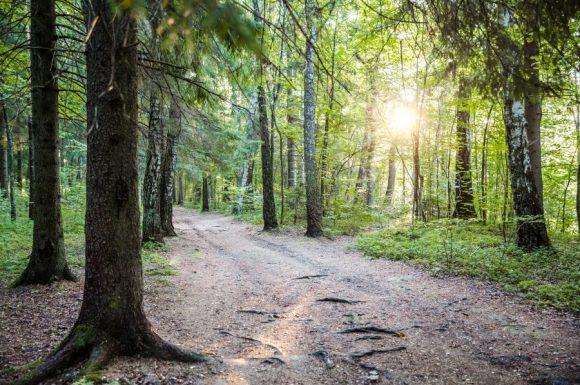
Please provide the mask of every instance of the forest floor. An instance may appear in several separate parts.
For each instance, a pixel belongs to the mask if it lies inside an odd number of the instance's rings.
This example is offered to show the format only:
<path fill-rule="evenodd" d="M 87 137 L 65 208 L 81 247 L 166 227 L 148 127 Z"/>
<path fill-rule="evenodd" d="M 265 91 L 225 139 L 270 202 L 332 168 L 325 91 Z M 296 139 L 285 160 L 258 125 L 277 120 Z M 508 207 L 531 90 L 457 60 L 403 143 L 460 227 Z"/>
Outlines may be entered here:
<path fill-rule="evenodd" d="M 560 385 L 580 383 L 580 321 L 573 315 L 535 306 L 521 297 L 504 293 L 495 286 L 465 278 L 433 275 L 400 262 L 368 259 L 351 249 L 352 238 L 308 239 L 295 229 L 265 234 L 257 227 L 215 214 L 202 215 L 188 209 L 175 208 L 176 237 L 167 239 L 169 257 L 177 274 L 162 280 L 147 275 L 145 301 L 146 311 L 156 331 L 168 340 L 186 348 L 202 352 L 218 359 L 206 364 L 183 364 L 143 358 L 117 358 L 109 365 L 103 376 L 111 383 L 152 385 L 169 384 L 288 384 L 513 384 Z M 82 298 L 82 283 L 60 283 L 47 287 L 36 286 L 9 290 L 0 288 L 0 369 L 25 363 L 44 355 L 62 339 L 75 320 Z M 62 377 L 49 383 L 66 383 L 68 378 Z"/>

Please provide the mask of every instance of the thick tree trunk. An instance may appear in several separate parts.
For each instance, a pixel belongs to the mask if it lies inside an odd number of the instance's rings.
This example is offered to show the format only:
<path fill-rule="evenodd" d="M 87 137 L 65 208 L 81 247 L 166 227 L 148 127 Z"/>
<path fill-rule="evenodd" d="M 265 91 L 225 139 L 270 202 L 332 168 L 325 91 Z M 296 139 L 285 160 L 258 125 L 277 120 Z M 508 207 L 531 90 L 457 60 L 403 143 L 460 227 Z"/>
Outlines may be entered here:
<path fill-rule="evenodd" d="M 194 353 L 185 352 L 165 342 L 153 332 L 143 310 L 143 278 L 139 226 L 137 148 L 137 61 L 136 24 L 132 13 L 113 11 L 110 0 L 92 0 L 90 19 L 99 18 L 87 44 L 87 113 L 88 117 L 87 158 L 86 263 L 86 271 L 83 301 L 78 319 L 67 337 L 46 359 L 36 365 L 15 384 L 36 384 L 62 369 L 88 358 L 83 371 L 86 375 L 97 371 L 117 354 L 129 355 L 138 354 L 185 361 L 199 361 L 202 357 Z"/>
<path fill-rule="evenodd" d="M 304 163 L 306 182 L 307 222 L 307 228 L 306 235 L 310 237 L 317 237 L 322 235 L 322 206 L 316 156 L 316 103 L 315 80 L 315 45 L 317 36 L 316 25 L 316 6 L 313 0 L 306 0 L 305 6 L 307 37 L 305 57 L 304 84 Z"/>
<path fill-rule="evenodd" d="M 161 157 L 163 136 L 163 132 L 161 118 L 161 104 L 155 92 L 151 89 L 150 100 L 149 122 L 148 135 L 148 145 L 146 159 L 145 173 L 143 179 L 142 202 L 143 200 L 143 242 L 151 241 L 158 242 L 162 242 L 161 215 L 160 216 L 161 183 Z"/>
<path fill-rule="evenodd" d="M 465 219 L 472 218 L 476 216 L 474 203 L 472 177 L 471 170 L 471 155 L 469 142 L 470 130 L 470 113 L 468 104 L 471 96 L 470 90 L 466 80 L 462 78 L 459 82 L 459 88 L 457 94 L 457 102 L 456 145 L 455 188 L 455 208 L 452 217 Z"/>
<path fill-rule="evenodd" d="M 537 38 L 539 32 L 534 28 L 529 28 L 523 48 L 524 62 L 524 67 L 526 71 L 527 81 L 525 91 L 525 117 L 527 122 L 526 129 L 528 140 L 529 154 L 534 180 L 539 196 L 541 205 L 543 210 L 543 186 L 542 173 L 541 150 L 541 125 L 542 111 L 541 94 L 539 74 L 539 67 L 537 63 L 538 57 L 540 53 Z M 530 24 L 536 25 L 536 20 L 529 20 Z"/>
<path fill-rule="evenodd" d="M 506 30 L 503 44 L 505 51 L 505 80 L 503 117 L 506 130 L 506 137 L 513 204 L 517 222 L 516 244 L 528 250 L 550 245 L 544 216 L 543 207 L 534 176 L 529 150 L 525 101 L 519 96 L 521 92 L 516 87 L 517 83 L 515 77 L 516 68 L 521 64 L 520 50 L 516 43 L 510 39 Z M 511 14 L 506 9 L 504 17 L 504 27 L 507 29 L 511 20 Z"/>
<path fill-rule="evenodd" d="M 31 5 L 31 24 L 30 28 L 31 48 L 32 121 L 34 184 L 32 198 L 34 205 L 34 217 L 32 250 L 27 267 L 15 284 L 32 284 L 37 283 L 46 284 L 59 279 L 75 279 L 66 263 L 60 201 L 60 182 L 58 150 L 59 146 L 58 123 L 58 95 L 56 59 L 56 17 L 54 0 L 32 0 Z"/>
<path fill-rule="evenodd" d="M 258 89 L 259 131 L 260 131 L 261 145 L 262 177 L 263 207 L 263 212 L 264 230 L 271 230 L 278 227 L 276 215 L 274 192 L 274 180 L 272 150 L 270 142 L 270 133 L 268 128 L 267 109 L 264 88 L 260 85 Z"/>
<path fill-rule="evenodd" d="M 202 185 L 202 212 L 208 212 L 209 210 L 209 188 L 208 184 L 209 184 L 207 176 L 203 176 Z"/>
<path fill-rule="evenodd" d="M 34 199 L 33 201 L 34 181 L 34 163 L 33 138 L 32 121 L 29 117 L 28 124 L 28 187 L 29 200 L 28 205 L 28 213 L 29 219 L 33 219 Z"/>
<path fill-rule="evenodd" d="M 389 150 L 388 167 L 388 176 L 387 187 L 385 197 L 385 203 L 387 206 L 391 206 L 395 189 L 396 175 L 396 146 L 392 143 Z"/>

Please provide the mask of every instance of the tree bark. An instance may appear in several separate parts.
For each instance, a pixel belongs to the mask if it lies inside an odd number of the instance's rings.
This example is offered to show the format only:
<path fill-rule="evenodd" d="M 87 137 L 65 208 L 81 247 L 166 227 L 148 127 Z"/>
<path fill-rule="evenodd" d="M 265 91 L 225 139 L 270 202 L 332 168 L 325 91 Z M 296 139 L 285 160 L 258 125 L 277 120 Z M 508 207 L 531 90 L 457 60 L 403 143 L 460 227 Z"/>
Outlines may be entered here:
<path fill-rule="evenodd" d="M 161 195 L 161 157 L 163 133 L 161 118 L 161 103 L 153 90 L 151 90 L 150 101 L 148 136 L 148 145 L 146 159 L 145 173 L 143 179 L 143 226 L 143 242 L 151 241 L 158 242 L 163 242 L 161 223 L 160 205 Z"/>
<path fill-rule="evenodd" d="M 31 50 L 32 126 L 34 173 L 34 186 L 32 194 L 34 205 L 33 245 L 27 266 L 15 285 L 38 284 L 47 284 L 58 279 L 75 279 L 66 262 L 60 202 L 60 177 L 58 149 L 59 145 L 58 122 L 58 93 L 56 59 L 56 17 L 54 0 L 31 0 L 31 23 L 30 28 Z"/>
<path fill-rule="evenodd" d="M 173 218 L 173 199 L 175 186 L 174 185 L 174 175 L 176 163 L 176 151 L 175 149 L 181 129 L 181 119 L 179 107 L 173 100 L 169 112 L 169 125 L 161 165 L 161 184 L 160 211 L 162 232 L 164 236 L 176 236 L 172 220 Z"/>
<path fill-rule="evenodd" d="M 471 169 L 471 154 L 469 142 L 470 130 L 470 113 L 468 103 L 470 99 L 471 93 L 468 85 L 466 79 L 462 78 L 459 82 L 459 88 L 457 94 L 457 111 L 456 138 L 455 193 L 455 205 L 453 217 L 464 219 L 474 218 L 476 216 L 474 203 L 472 178 Z"/>
<path fill-rule="evenodd" d="M 12 221 L 16 220 L 16 215 L 15 192 L 14 159 L 14 154 L 13 147 L 14 149 L 13 133 L 11 127 L 9 126 L 7 114 L 6 107 L 3 103 L 2 108 L 2 118 L 4 122 L 4 126 L 6 127 L 7 149 L 7 163 L 9 184 L 9 188 L 10 216 Z"/>
<path fill-rule="evenodd" d="M 183 172 L 180 172 L 178 176 L 178 188 L 177 201 L 177 205 L 181 206 L 184 204 L 185 190 Z"/>
<path fill-rule="evenodd" d="M 391 206 L 395 189 L 396 175 L 396 146 L 392 143 L 389 150 L 388 167 L 388 177 L 386 193 L 385 198 L 385 203 L 387 206 Z"/>
<path fill-rule="evenodd" d="M 22 190 L 24 185 L 23 184 L 23 155 L 22 146 L 21 142 L 19 142 L 16 147 L 17 147 L 16 152 L 16 185 L 20 191 L 21 190 Z"/>
<path fill-rule="evenodd" d="M 8 198 L 8 170 L 7 147 L 7 137 L 6 135 L 7 127 L 6 123 L 0 115 L 0 194 L 3 199 Z"/>
<path fill-rule="evenodd" d="M 33 138 L 32 121 L 29 117 L 28 124 L 28 187 L 29 200 L 28 205 L 28 215 L 29 219 L 33 219 L 34 199 L 33 201 L 34 181 L 34 163 Z"/>
<path fill-rule="evenodd" d="M 207 176 L 203 176 L 202 185 L 202 212 L 208 212 L 209 210 L 209 193 L 208 178 Z"/>
<path fill-rule="evenodd" d="M 274 192 L 274 182 L 272 150 L 270 142 L 270 135 L 268 123 L 265 93 L 261 84 L 258 88 L 259 132 L 260 130 L 261 146 L 262 176 L 263 210 L 264 231 L 271 230 L 278 227 L 276 215 Z"/>
<path fill-rule="evenodd" d="M 525 108 L 525 100 L 518 95 L 523 94 L 516 87 L 515 73 L 521 62 L 520 47 L 513 41 L 505 30 L 503 45 L 505 50 L 504 55 L 505 66 L 504 109 L 503 116 L 506 129 L 506 140 L 508 151 L 508 158 L 513 204 L 517 222 L 516 242 L 518 246 L 527 249 L 535 249 L 541 247 L 546 247 L 550 245 L 544 217 L 543 207 L 534 177 L 530 155 L 528 138 L 526 128 L 528 124 Z M 504 17 L 504 26 L 507 30 L 512 15 L 506 9 Z"/>
<path fill-rule="evenodd" d="M 320 188 L 316 158 L 316 104 L 315 81 L 315 47 L 317 35 L 315 18 L 317 13 L 316 9 L 315 0 L 305 0 L 305 7 L 307 38 L 305 56 L 304 85 L 304 162 L 306 182 L 307 228 L 306 235 L 310 237 L 317 237 L 322 235 L 322 205 L 320 192 Z"/>

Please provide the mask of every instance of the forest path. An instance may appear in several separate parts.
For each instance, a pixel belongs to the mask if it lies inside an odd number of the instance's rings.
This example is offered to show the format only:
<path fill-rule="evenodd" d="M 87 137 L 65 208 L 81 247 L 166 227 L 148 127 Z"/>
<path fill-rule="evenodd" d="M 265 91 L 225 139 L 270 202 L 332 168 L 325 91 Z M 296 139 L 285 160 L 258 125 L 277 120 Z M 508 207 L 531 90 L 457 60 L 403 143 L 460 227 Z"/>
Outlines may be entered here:
<path fill-rule="evenodd" d="M 348 248 L 349 240 L 309 239 L 296 232 L 264 233 L 257 227 L 215 214 L 199 214 L 189 209 L 175 208 L 176 237 L 167 240 L 170 253 L 179 272 L 168 286 L 157 288 L 152 299 L 147 299 L 147 311 L 160 335 L 181 345 L 223 359 L 223 364 L 209 366 L 193 380 L 185 373 L 172 376 L 179 364 L 154 363 L 157 372 L 168 371 L 160 378 L 172 380 L 166 383 L 219 384 L 356 384 L 374 383 L 397 384 L 578 384 L 579 329 L 576 317 L 545 309 L 534 309 L 527 301 L 501 292 L 490 285 L 452 277 L 439 278 L 402 263 L 384 260 L 370 260 Z M 122 374 L 124 365 L 120 363 L 110 371 Z M 367 326 L 382 328 L 378 329 L 354 329 Z M 351 303 L 336 303 L 337 298 Z"/>

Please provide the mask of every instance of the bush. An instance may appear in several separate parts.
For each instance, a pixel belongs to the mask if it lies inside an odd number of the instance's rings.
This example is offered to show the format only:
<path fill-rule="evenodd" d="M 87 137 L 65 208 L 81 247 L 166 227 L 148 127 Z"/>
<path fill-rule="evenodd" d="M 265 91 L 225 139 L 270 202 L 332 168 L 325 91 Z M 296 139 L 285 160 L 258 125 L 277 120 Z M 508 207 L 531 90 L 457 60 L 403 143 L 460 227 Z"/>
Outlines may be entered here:
<path fill-rule="evenodd" d="M 504 240 L 499 230 L 479 223 L 453 220 L 442 220 L 435 222 L 408 227 L 397 227 L 362 235 L 357 240 L 357 247 L 370 257 L 407 261 L 428 267 L 432 271 L 476 277 L 499 283 L 505 289 L 522 293 L 536 302 L 575 312 L 580 312 L 580 251 L 578 239 L 554 239 L 554 248 L 530 252 L 526 252 L 514 246 L 512 242 Z"/>

